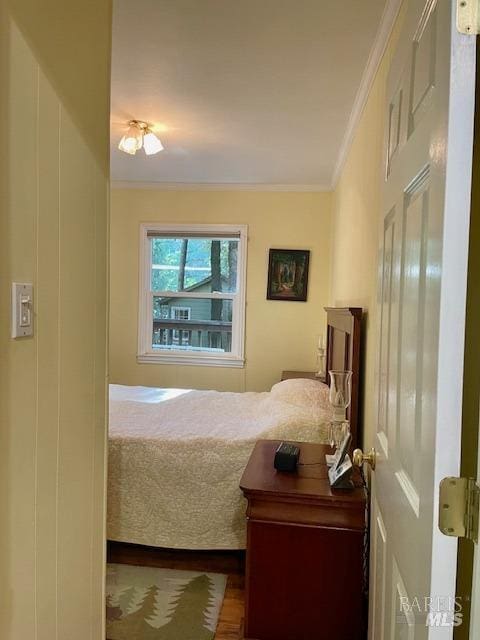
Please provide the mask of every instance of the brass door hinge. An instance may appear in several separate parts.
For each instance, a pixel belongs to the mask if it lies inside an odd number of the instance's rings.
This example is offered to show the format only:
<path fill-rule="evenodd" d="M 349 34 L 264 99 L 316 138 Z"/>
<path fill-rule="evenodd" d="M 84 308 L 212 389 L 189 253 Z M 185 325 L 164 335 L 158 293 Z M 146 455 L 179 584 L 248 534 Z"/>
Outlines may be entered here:
<path fill-rule="evenodd" d="M 448 536 L 460 537 L 464 537 L 478 543 L 479 505 L 480 489 L 474 479 L 468 478 L 447 477 L 442 480 L 440 484 L 439 501 L 439 527 L 442 533 Z"/>
<path fill-rule="evenodd" d="M 480 33 L 480 0 L 456 0 L 457 4 L 457 29 L 461 34 L 474 35 Z"/>

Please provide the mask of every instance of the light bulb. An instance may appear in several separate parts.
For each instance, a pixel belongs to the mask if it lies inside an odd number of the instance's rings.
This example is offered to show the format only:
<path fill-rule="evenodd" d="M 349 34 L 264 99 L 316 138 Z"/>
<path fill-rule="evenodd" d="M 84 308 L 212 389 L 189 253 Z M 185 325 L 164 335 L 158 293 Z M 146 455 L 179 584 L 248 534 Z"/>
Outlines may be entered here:
<path fill-rule="evenodd" d="M 144 150 L 147 155 L 152 155 L 162 151 L 164 147 L 158 137 L 151 131 L 147 129 L 147 133 L 144 135 L 143 142 Z"/>
<path fill-rule="evenodd" d="M 139 127 L 135 125 L 131 125 L 128 130 L 126 135 L 122 137 L 122 138 L 119 144 L 119 149 L 131 155 L 135 155 L 136 151 L 140 149 L 142 145 L 143 131 Z"/>

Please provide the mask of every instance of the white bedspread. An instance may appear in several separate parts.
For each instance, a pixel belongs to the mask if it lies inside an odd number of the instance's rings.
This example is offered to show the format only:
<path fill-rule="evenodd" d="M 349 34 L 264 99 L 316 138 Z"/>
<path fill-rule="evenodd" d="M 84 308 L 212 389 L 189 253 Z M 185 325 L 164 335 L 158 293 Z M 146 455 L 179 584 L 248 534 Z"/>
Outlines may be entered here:
<path fill-rule="evenodd" d="M 108 503 L 108 539 L 171 548 L 198 549 L 236 549 L 245 547 L 245 503 L 238 484 L 255 442 L 261 438 L 326 442 L 328 412 L 312 406 L 299 407 L 279 399 L 272 393 L 239 393 L 146 388 L 111 385 L 110 400 Z"/>

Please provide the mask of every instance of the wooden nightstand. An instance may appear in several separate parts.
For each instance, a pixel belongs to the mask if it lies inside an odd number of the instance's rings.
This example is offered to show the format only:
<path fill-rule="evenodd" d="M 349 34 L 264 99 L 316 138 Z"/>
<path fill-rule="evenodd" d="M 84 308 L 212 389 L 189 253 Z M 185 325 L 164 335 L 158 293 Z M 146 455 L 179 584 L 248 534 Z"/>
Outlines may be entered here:
<path fill-rule="evenodd" d="M 297 473 L 278 473 L 273 466 L 274 453 L 280 442 L 263 440 L 257 443 L 239 485 L 248 501 L 247 524 L 246 596 L 244 634 L 245 640 L 363 640 L 366 624 L 364 589 L 365 536 L 366 530 L 366 492 L 361 486 L 351 491 L 331 490 L 323 455 L 331 450 L 328 446 L 306 443 L 297 443 L 301 449 L 300 462 L 310 466 L 300 466 Z"/>
<path fill-rule="evenodd" d="M 282 371 L 281 381 L 283 381 L 288 379 L 303 378 L 311 379 L 316 380 L 321 382 L 325 382 L 325 379 L 316 376 L 315 372 L 307 371 Z"/>

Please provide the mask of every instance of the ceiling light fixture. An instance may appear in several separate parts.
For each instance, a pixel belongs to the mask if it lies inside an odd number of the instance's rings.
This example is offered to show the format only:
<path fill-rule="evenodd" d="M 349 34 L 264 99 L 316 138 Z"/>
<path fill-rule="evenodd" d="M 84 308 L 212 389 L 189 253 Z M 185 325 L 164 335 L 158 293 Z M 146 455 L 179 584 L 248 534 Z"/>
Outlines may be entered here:
<path fill-rule="evenodd" d="M 138 150 L 143 146 L 144 150 L 147 155 L 152 155 L 162 151 L 164 147 L 159 139 L 153 132 L 150 125 L 144 121 L 132 120 L 128 124 L 128 131 L 122 138 L 119 144 L 119 149 L 131 155 L 135 155 Z"/>

